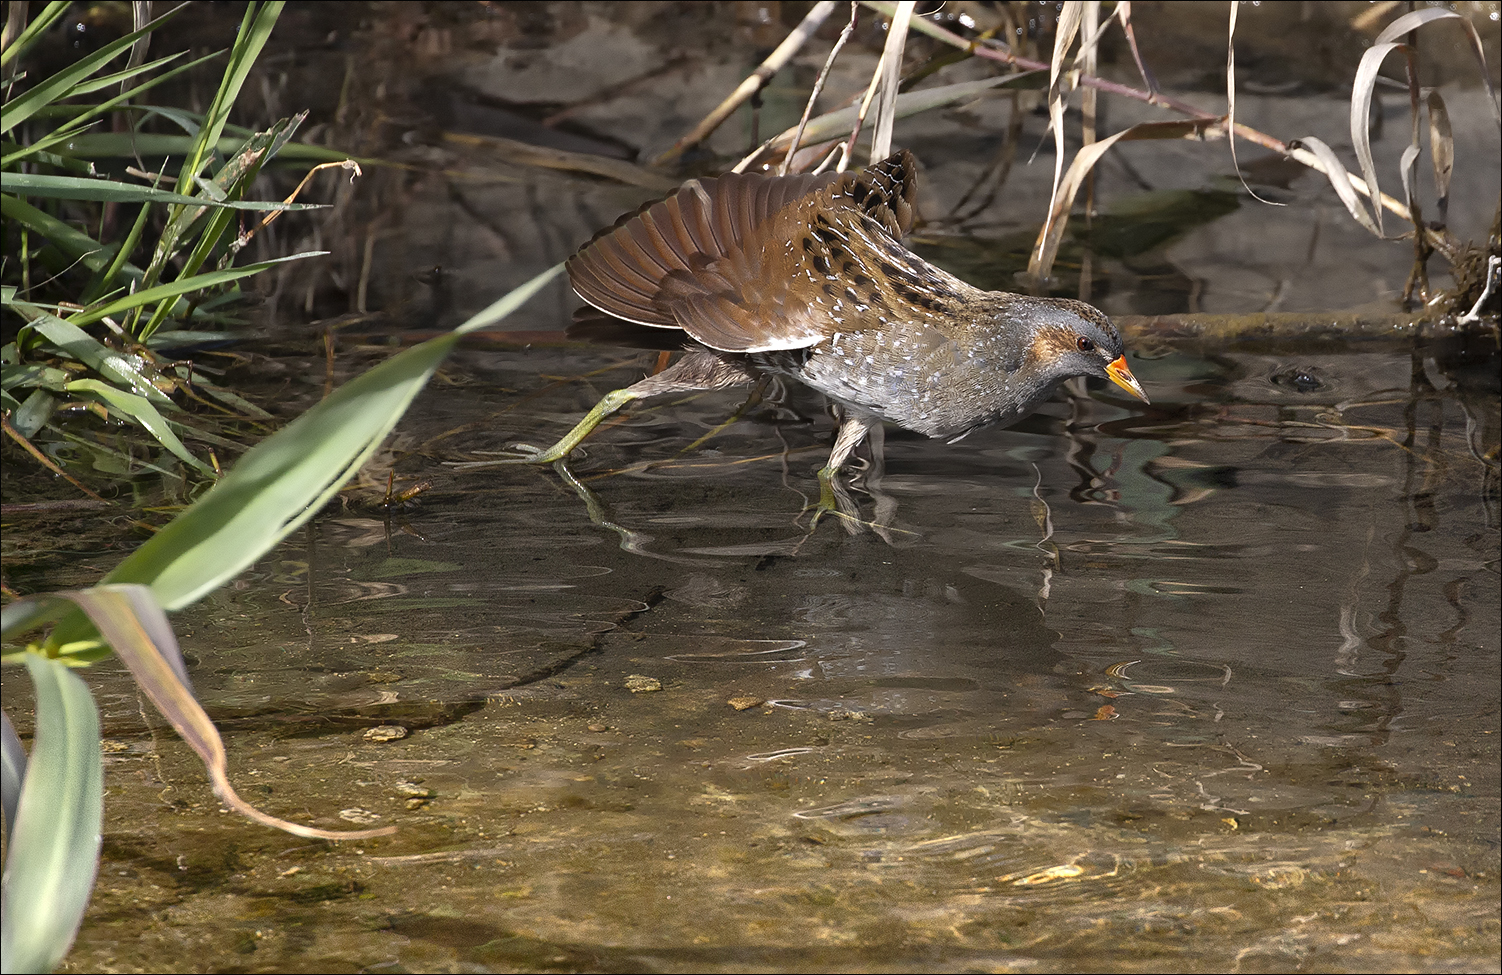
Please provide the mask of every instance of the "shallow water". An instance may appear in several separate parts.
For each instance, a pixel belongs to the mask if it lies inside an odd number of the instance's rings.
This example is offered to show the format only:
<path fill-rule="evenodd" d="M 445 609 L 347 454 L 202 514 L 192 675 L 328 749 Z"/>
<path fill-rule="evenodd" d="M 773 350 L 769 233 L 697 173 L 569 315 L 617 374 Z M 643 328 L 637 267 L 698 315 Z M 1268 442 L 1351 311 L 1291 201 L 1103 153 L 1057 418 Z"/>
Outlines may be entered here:
<path fill-rule="evenodd" d="M 1166 355 L 1140 364 L 1155 405 L 1143 409 L 1109 391 L 1056 399 L 1018 429 L 982 431 L 953 446 L 889 433 L 882 493 L 891 541 L 828 518 L 810 533 L 802 510 L 827 441 L 827 419 L 775 424 L 756 409 L 690 453 L 681 450 L 735 410 L 728 393 L 642 411 L 593 439 L 575 468 L 603 504 L 604 527 L 551 470 L 512 467 L 447 475 L 402 518 L 325 517 L 239 585 L 179 617 L 197 688 L 224 731 L 242 793 L 274 813 L 323 825 L 398 824 L 394 838 L 335 846 L 283 837 L 221 813 L 189 752 L 147 712 L 125 677 L 96 672 L 109 743 L 106 843 L 99 892 L 69 967 L 79 970 L 377 970 L 1153 970 L 1478 971 L 1495 964 L 1498 926 L 1498 555 L 1496 474 L 1472 454 L 1497 449 L 1495 363 L 1378 350 L 1345 354 Z M 538 388 L 536 351 L 465 353 L 444 396 L 424 399 L 407 429 L 438 462 L 506 439 L 459 423 L 550 434 L 632 366 L 575 351 L 568 368 L 615 367 L 529 399 L 493 390 Z"/>
<path fill-rule="evenodd" d="M 196 760 L 113 665 L 92 668 L 108 736 L 104 864 L 69 971 L 1495 971 L 1499 963 L 1499 434 L 1497 347 L 1477 346 L 1390 343 L 1212 347 L 1137 341 L 1132 366 L 1154 401 L 1146 407 L 1109 386 L 1062 392 L 1024 423 L 947 445 L 888 430 L 883 475 L 852 495 L 862 522 L 807 517 L 831 428 L 815 396 L 749 406 L 735 392 L 646 404 L 594 435 L 572 467 L 579 489 L 548 468 L 453 469 L 513 440 L 550 443 L 604 392 L 638 379 L 653 356 L 554 346 L 472 348 L 453 358 L 401 428 L 382 462 L 432 485 L 406 511 L 330 510 L 231 587 L 174 618 L 199 695 L 224 733 L 240 794 L 273 814 L 324 826 L 397 825 L 396 836 L 355 844 L 310 843 L 252 825 L 220 809 Z M 1338 309 L 1395 296 L 1408 269 L 1408 245 L 1369 238 L 1312 177 L 1254 184 L 1290 207 L 1255 206 L 1231 178 L 1225 148 L 1175 142 L 1126 145 L 1102 169 L 1092 297 L 1112 313 Z M 655 191 L 496 163 L 422 135 L 419 174 L 371 176 L 357 199 L 380 214 L 341 245 L 374 256 L 357 278 L 399 332 L 448 326 L 547 265 Z M 708 53 L 650 84 L 624 83 L 671 62 L 662 17 L 730 18 L 731 7 L 700 5 L 652 20 L 641 5 L 552 5 L 554 34 L 522 44 L 430 17 L 406 62 L 369 70 L 442 76 L 522 105 L 559 100 L 586 106 L 573 117 L 651 157 L 705 113 L 755 62 L 739 26 L 700 22 Z M 976 282 L 1006 287 L 1039 219 L 1053 168 L 1041 118 L 1028 116 L 1018 165 L 993 207 L 963 222 L 942 220 L 993 157 L 1010 111 L 996 99 L 904 123 L 898 135 L 923 161 L 923 252 Z M 1459 141 L 1453 223 L 1473 235 L 1496 198 L 1496 129 L 1467 88 L 1446 88 Z M 35 557 L 7 530 L 7 582 L 23 593 L 88 584 L 115 560 L 127 527 Z M 1239 117 L 1283 137 L 1341 131 L 1346 94 L 1316 85 L 1291 98 L 1247 92 Z M 1167 85 L 1223 68 L 1223 46 L 1200 68 L 1167 65 L 1175 35 L 1157 5 L 1138 4 Z M 279 360 L 283 401 L 315 400 L 325 377 L 323 358 Z M 510 324 L 556 330 L 575 304 L 560 285 Z M 1296 43 L 1245 12 L 1241 53 Z M 876 56 L 868 45 L 837 70 L 833 88 L 863 85 Z M 5 706 L 26 735 L 28 688 L 6 669 Z M 338 344 L 345 375 L 373 358 L 351 333 Z M 713 147 L 730 157 L 747 134 L 728 125 Z M 1110 130 L 1149 112 L 1111 101 Z M 1389 173 L 1403 134 L 1375 146 Z M 478 109 L 470 124 L 513 133 Z"/>

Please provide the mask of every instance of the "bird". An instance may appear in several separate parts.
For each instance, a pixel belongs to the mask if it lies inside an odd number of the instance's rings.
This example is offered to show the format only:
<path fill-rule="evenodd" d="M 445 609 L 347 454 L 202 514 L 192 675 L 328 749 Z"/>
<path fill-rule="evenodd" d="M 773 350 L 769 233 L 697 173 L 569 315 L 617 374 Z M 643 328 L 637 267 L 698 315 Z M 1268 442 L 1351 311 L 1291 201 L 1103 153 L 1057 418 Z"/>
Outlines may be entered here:
<path fill-rule="evenodd" d="M 1145 403 L 1150 401 L 1127 364 L 1121 337 L 1107 315 L 1085 302 L 978 289 L 927 261 L 901 243 L 914 224 L 917 165 L 911 151 L 901 150 L 861 172 L 783 175 L 738 173 L 689 180 L 671 195 L 629 213 L 581 247 L 564 265 L 573 288 L 599 321 L 615 319 L 652 329 L 671 330 L 687 352 L 669 368 L 606 395 L 564 438 L 545 450 L 515 444 L 525 462 L 546 464 L 565 459 L 603 419 L 635 400 L 653 396 L 747 385 L 769 375 L 796 380 L 836 403 L 840 422 L 827 463 L 818 473 L 827 510 L 834 479 L 874 426 L 883 422 L 951 443 L 984 426 L 1012 424 L 1032 412 L 1063 382 L 1079 375 L 1106 378 Z"/>

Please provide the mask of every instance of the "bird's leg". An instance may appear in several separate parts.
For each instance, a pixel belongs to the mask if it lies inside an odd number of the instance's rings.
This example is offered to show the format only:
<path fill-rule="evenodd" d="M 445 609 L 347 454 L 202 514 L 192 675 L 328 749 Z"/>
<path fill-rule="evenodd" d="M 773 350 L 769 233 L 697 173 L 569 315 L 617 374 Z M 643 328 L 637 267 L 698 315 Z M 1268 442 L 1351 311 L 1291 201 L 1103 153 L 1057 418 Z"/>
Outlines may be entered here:
<path fill-rule="evenodd" d="M 897 499 L 884 491 L 880 485 L 884 474 L 884 426 L 878 422 L 871 428 L 868 439 L 871 456 L 871 463 L 862 480 L 863 486 L 874 500 L 874 511 L 869 527 L 889 544 L 893 542 L 889 528 L 898 508 Z"/>
<path fill-rule="evenodd" d="M 644 379 L 628 387 L 611 391 L 567 434 L 552 446 L 541 450 L 526 444 L 510 445 L 516 456 L 494 461 L 464 464 L 463 468 L 519 463 L 550 464 L 567 457 L 602 421 L 634 400 L 658 395 L 727 388 L 755 381 L 760 375 L 739 358 L 726 358 L 705 349 L 690 352 L 672 366 L 662 372 Z"/>
<path fill-rule="evenodd" d="M 511 444 L 510 448 L 517 452 L 518 456 L 494 463 L 508 463 L 550 464 L 564 459 L 605 419 L 632 401 L 642 397 L 634 386 L 611 391 L 567 434 L 552 446 L 542 450 L 523 443 Z"/>
<path fill-rule="evenodd" d="M 821 491 L 820 500 L 813 519 L 813 525 L 817 525 L 818 519 L 826 512 L 842 513 L 837 501 L 837 490 L 834 480 L 840 469 L 853 451 L 866 437 L 872 427 L 881 421 L 874 415 L 846 408 L 828 463 L 818 474 Z"/>

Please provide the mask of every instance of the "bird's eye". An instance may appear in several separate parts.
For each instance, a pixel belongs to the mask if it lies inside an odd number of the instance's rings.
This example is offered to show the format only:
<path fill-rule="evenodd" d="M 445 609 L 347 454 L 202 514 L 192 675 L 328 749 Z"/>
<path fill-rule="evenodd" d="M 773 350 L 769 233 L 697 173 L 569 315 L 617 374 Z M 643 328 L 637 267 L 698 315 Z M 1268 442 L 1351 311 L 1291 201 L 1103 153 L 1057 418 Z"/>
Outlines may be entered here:
<path fill-rule="evenodd" d="M 1090 353 L 1095 351 L 1096 346 L 1091 340 L 1083 336 L 1079 336 L 1076 343 L 1077 349 L 1082 353 Z"/>

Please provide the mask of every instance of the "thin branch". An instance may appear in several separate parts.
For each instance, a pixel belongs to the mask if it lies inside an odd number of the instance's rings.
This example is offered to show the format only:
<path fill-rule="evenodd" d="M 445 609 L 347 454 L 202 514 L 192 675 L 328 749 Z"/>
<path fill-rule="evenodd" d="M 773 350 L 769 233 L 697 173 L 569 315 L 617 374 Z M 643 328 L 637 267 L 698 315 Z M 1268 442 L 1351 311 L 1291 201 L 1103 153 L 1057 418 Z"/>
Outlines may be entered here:
<path fill-rule="evenodd" d="M 694 129 L 653 161 L 653 165 L 662 165 L 675 159 L 688 148 L 702 141 L 715 131 L 737 108 L 765 85 L 792 57 L 819 28 L 836 7 L 836 0 L 820 0 L 789 35 L 736 90 L 699 123 Z"/>
<path fill-rule="evenodd" d="M 81 491 L 97 501 L 108 503 L 103 498 L 61 469 L 12 426 L 8 417 L 0 417 L 0 422 L 3 426 L 4 432 L 14 440 L 36 459 L 40 463 L 55 474 L 62 477 Z"/>
<path fill-rule="evenodd" d="M 822 91 L 828 75 L 837 56 L 852 34 L 857 24 L 859 7 L 855 0 L 851 0 L 850 19 L 835 43 L 816 80 L 800 120 L 792 142 L 778 170 L 778 176 L 787 175 L 793 157 L 797 152 L 814 105 Z"/>

